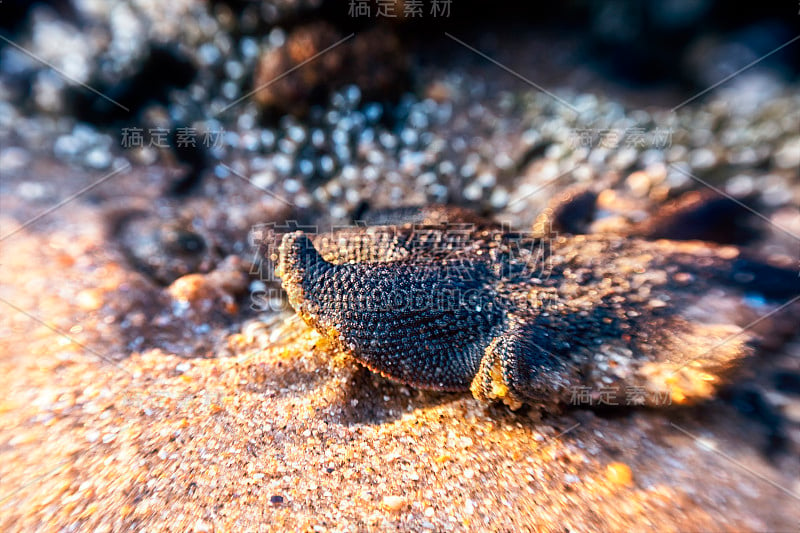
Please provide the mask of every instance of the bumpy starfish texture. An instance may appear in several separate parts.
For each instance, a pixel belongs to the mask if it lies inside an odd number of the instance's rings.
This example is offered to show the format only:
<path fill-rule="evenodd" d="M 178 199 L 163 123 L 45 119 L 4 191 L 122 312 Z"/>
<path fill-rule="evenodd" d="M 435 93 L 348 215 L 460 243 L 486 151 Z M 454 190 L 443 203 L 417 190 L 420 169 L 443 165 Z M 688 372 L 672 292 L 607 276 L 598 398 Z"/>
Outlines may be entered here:
<path fill-rule="evenodd" d="M 651 241 L 628 237 L 519 234 L 460 210 L 430 208 L 415 216 L 414 223 L 361 227 L 310 237 L 299 231 L 283 236 L 277 270 L 292 307 L 307 322 L 370 369 L 413 387 L 453 391 L 470 389 L 476 398 L 488 401 L 500 400 L 515 408 L 524 403 L 553 407 L 568 402 L 577 390 L 616 391 L 618 402 L 625 391 L 638 390 L 636 404 L 688 403 L 705 399 L 741 359 L 751 354 L 758 336 L 741 327 L 770 310 L 767 299 L 800 293 L 797 273 L 743 258 L 739 248 L 695 242 Z M 764 295 L 755 302 L 742 295 L 755 292 Z"/>

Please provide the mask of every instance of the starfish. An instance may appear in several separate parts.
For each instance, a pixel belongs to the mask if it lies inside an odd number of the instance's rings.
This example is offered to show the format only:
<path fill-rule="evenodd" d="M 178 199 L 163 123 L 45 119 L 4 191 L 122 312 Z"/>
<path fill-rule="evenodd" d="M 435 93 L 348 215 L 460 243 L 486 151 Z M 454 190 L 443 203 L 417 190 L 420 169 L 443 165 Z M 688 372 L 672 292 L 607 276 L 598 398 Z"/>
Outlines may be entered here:
<path fill-rule="evenodd" d="M 626 235 L 562 235 L 553 230 L 518 233 L 463 209 L 434 207 L 413 212 L 398 210 L 376 218 L 377 224 L 311 236 L 300 231 L 283 235 L 276 269 L 291 304 L 302 319 L 374 372 L 416 388 L 470 392 L 481 401 L 501 401 L 516 409 L 524 403 L 551 409 L 569 403 L 606 400 L 655 406 L 704 400 L 756 347 L 760 337 L 744 326 L 778 306 L 771 301 L 800 293 L 798 273 L 749 258 L 739 248 L 696 241 L 649 240 Z"/>

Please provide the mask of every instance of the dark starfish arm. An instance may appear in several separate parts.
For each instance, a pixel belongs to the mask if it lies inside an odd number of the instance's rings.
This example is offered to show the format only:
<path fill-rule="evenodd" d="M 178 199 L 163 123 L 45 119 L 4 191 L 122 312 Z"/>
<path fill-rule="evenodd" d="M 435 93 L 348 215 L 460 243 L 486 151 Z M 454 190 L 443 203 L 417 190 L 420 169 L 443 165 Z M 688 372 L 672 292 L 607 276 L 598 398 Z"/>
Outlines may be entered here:
<path fill-rule="evenodd" d="M 484 351 L 503 318 L 501 310 L 494 304 L 496 296 L 490 283 L 491 275 L 486 263 L 477 261 L 451 269 L 444 263 L 407 260 L 392 263 L 334 264 L 322 258 L 308 237 L 300 232 L 286 235 L 282 242 L 278 270 L 290 302 L 304 320 L 352 354 L 364 365 L 393 379 L 422 388 L 449 390 L 466 390 L 476 372 Z"/>
<path fill-rule="evenodd" d="M 569 357 L 569 343 L 558 333 L 536 324 L 536 318 L 532 316 L 523 317 L 514 316 L 507 319 L 508 328 L 494 339 L 486 349 L 479 370 L 470 387 L 475 398 L 486 401 L 503 401 L 514 409 L 526 402 L 550 406 L 565 401 L 570 390 L 581 384 L 577 367 L 571 364 Z"/>
<path fill-rule="evenodd" d="M 475 398 L 487 401 L 502 401 L 514 408 L 524 403 L 552 408 L 575 401 L 576 395 L 585 390 L 596 402 L 601 394 L 611 395 L 617 404 L 636 390 L 640 405 L 685 404 L 707 399 L 721 380 L 734 370 L 741 359 L 751 354 L 753 335 L 732 324 L 691 323 L 678 316 L 659 317 L 646 312 L 633 318 L 614 319 L 614 309 L 598 307 L 590 312 L 575 310 L 557 314 L 515 316 L 509 319 L 510 328 L 492 341 L 487 349 L 471 388 Z"/>
<path fill-rule="evenodd" d="M 759 208 L 754 197 L 729 198 L 707 188 L 701 191 L 692 191 L 684 194 L 662 206 L 647 219 L 631 227 L 630 234 L 650 239 L 697 240 L 729 244 L 745 244 L 754 240 L 762 231 L 758 228 L 761 221 L 753 213 Z"/>

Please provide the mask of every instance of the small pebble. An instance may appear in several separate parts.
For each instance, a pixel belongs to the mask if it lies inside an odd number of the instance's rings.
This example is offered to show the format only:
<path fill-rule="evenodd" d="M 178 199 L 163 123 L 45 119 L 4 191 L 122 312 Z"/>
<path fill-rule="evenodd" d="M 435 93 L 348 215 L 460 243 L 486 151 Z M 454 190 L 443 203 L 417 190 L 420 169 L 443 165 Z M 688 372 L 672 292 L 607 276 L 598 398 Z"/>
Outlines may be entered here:
<path fill-rule="evenodd" d="M 623 486 L 631 486 L 633 483 L 633 475 L 631 469 L 627 464 L 620 462 L 615 462 L 608 465 L 606 471 L 607 479 L 613 484 Z"/>
<path fill-rule="evenodd" d="M 392 495 L 388 495 L 383 497 L 381 504 L 384 509 L 395 512 L 403 508 L 406 502 L 402 496 Z"/>

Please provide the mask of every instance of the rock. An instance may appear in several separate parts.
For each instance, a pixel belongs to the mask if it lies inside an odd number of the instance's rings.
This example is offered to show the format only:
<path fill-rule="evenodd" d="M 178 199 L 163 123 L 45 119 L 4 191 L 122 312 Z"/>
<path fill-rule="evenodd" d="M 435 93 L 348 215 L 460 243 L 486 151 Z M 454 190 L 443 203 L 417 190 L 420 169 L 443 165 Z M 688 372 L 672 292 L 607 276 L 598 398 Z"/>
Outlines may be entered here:
<path fill-rule="evenodd" d="M 406 505 L 406 500 L 402 496 L 392 495 L 387 495 L 382 499 L 381 506 L 386 510 L 395 512 L 400 510 Z"/>
<path fill-rule="evenodd" d="M 189 222 L 178 220 L 166 220 L 152 214 L 134 213 L 120 217 L 115 233 L 123 252 L 135 267 L 160 284 L 168 284 L 181 276 L 209 268 L 209 251 L 205 239 L 191 227 Z"/>
<path fill-rule="evenodd" d="M 633 475 L 631 469 L 627 464 L 620 462 L 615 462 L 608 465 L 606 472 L 608 481 L 614 485 L 625 487 L 631 486 L 633 483 Z"/>
<path fill-rule="evenodd" d="M 288 35 L 284 45 L 269 50 L 262 55 L 254 76 L 255 99 L 261 108 L 267 112 L 288 113 L 302 116 L 308 112 L 311 105 L 323 102 L 332 90 L 355 83 L 360 89 L 365 100 L 393 98 L 406 87 L 408 61 L 400 41 L 392 30 L 376 27 L 351 37 L 342 33 L 326 22 L 315 22 L 296 29 Z"/>

